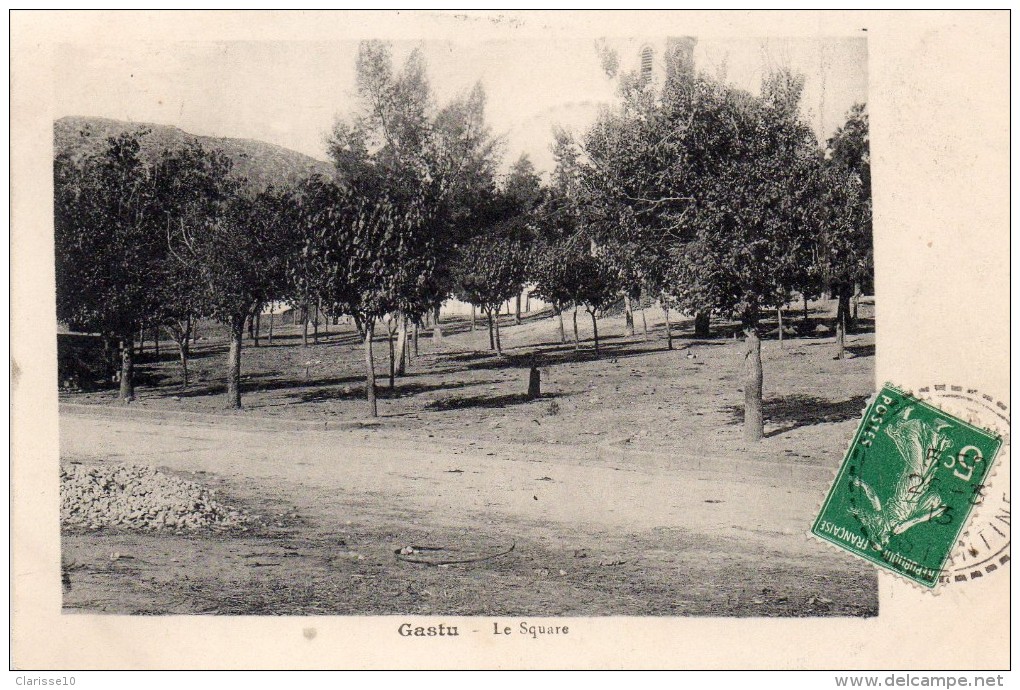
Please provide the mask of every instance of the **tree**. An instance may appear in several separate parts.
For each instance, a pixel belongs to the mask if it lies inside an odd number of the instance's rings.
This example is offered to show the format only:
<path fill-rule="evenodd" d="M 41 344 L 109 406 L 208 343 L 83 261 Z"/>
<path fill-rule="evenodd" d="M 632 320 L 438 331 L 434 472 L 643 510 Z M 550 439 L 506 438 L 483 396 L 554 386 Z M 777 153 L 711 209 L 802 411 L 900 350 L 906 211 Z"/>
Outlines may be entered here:
<path fill-rule="evenodd" d="M 836 359 L 844 357 L 844 336 L 850 325 L 850 299 L 856 288 L 861 285 L 870 286 L 874 279 L 872 228 L 872 212 L 868 116 L 864 104 L 856 104 L 851 108 L 845 124 L 828 140 L 825 160 L 822 166 L 823 196 L 823 219 L 814 249 L 818 273 L 837 296 L 838 301 L 836 322 L 837 338 Z"/>
<path fill-rule="evenodd" d="M 554 242 L 548 242 L 540 246 L 534 268 L 535 292 L 536 296 L 552 303 L 560 312 L 569 305 L 575 306 L 574 325 L 575 345 L 579 347 L 577 336 L 576 311 L 577 307 L 584 307 L 592 319 L 594 348 L 597 357 L 600 353 L 597 319 L 605 309 L 616 302 L 620 290 L 619 275 L 609 259 L 602 255 L 592 253 L 590 242 L 582 234 Z M 560 320 L 561 340 L 565 340 L 561 315 Z"/>
<path fill-rule="evenodd" d="M 183 224 L 170 230 L 170 247 L 182 265 L 194 265 L 202 281 L 206 312 L 227 327 L 230 342 L 226 370 L 228 408 L 241 408 L 241 357 L 245 322 L 255 311 L 285 290 L 287 284 L 286 261 L 293 249 L 293 236 L 295 203 L 291 194 L 271 188 L 257 193 L 226 180 L 231 161 L 220 153 L 200 151 L 195 154 L 205 159 L 210 170 L 209 179 L 220 180 L 220 186 L 208 189 L 217 213 L 201 219 L 194 225 Z"/>
<path fill-rule="evenodd" d="M 809 284 L 812 245 L 820 223 L 819 149 L 811 131 L 798 114 L 803 79 L 784 71 L 768 76 L 757 96 L 687 70 L 674 70 L 660 91 L 636 75 L 620 75 L 621 106 L 606 111 L 584 135 L 580 165 L 585 214 L 598 245 L 619 254 L 641 257 L 641 284 L 662 290 L 663 301 L 695 314 L 696 335 L 706 335 L 710 312 L 732 315 L 744 322 L 751 351 L 762 308 L 778 308 L 788 299 L 789 291 Z M 625 251 L 630 243 L 637 251 Z"/>
<path fill-rule="evenodd" d="M 430 237 L 430 233 L 423 228 L 430 220 L 420 207 L 404 205 L 384 196 L 366 195 L 331 180 L 319 177 L 308 180 L 301 193 L 299 223 L 310 232 L 311 273 L 316 279 L 316 291 L 330 312 L 351 314 L 364 338 L 366 373 L 366 395 L 371 416 L 378 416 L 372 343 L 376 321 L 398 310 L 407 270 L 419 266 L 408 262 L 408 256 L 427 256 L 428 252 L 407 249 L 418 239 Z"/>
<path fill-rule="evenodd" d="M 462 300 L 477 306 L 485 313 L 488 321 L 491 349 L 502 355 L 498 318 L 502 305 L 515 294 L 519 294 L 526 278 L 529 261 L 529 250 L 519 238 L 508 238 L 495 233 L 491 236 L 480 236 L 470 241 L 460 248 L 453 270 L 455 293 Z"/>
<path fill-rule="evenodd" d="M 525 244 L 533 246 L 536 240 L 533 215 L 542 199 L 541 180 L 527 154 L 522 154 L 511 167 L 500 192 L 505 201 L 508 215 L 514 226 L 513 232 Z M 521 293 L 519 290 L 515 296 L 515 305 L 514 320 L 516 325 L 521 325 Z"/>
<path fill-rule="evenodd" d="M 127 402 L 134 397 L 133 372 L 133 342 L 139 326 L 152 310 L 154 299 L 154 268 L 165 254 L 162 236 L 153 233 L 152 218 L 153 209 L 150 171 L 140 157 L 140 145 L 136 135 L 123 134 L 109 139 L 99 151 L 76 160 L 65 154 L 57 155 L 54 164 L 54 209 L 57 317 L 75 328 L 102 333 L 107 338 L 119 339 L 121 356 L 119 398 Z"/>
<path fill-rule="evenodd" d="M 556 164 L 548 185 L 531 214 L 535 249 L 529 273 L 530 280 L 535 283 L 534 295 L 552 304 L 558 323 L 561 342 L 567 343 L 562 311 L 574 305 L 573 324 L 575 348 L 580 348 L 576 320 L 577 302 L 581 281 L 577 259 L 590 250 L 592 240 L 584 230 L 584 195 L 580 174 L 581 168 L 580 153 L 569 133 L 562 129 L 556 129 L 552 151 Z"/>
<path fill-rule="evenodd" d="M 530 274 L 535 286 L 533 295 L 551 304 L 558 319 L 559 334 L 562 343 L 567 343 L 563 319 L 563 311 L 573 303 L 577 293 L 574 267 L 572 263 L 579 250 L 568 241 L 548 241 L 541 244 L 536 248 L 534 261 Z"/>
<path fill-rule="evenodd" d="M 575 303 L 584 305 L 592 320 L 595 357 L 600 357 L 597 318 L 607 307 L 615 302 L 620 291 L 619 275 L 610 262 L 603 256 L 581 253 L 575 259 L 575 270 L 578 281 Z"/>
<path fill-rule="evenodd" d="M 207 151 L 197 144 L 191 143 L 172 150 L 165 150 L 154 163 L 152 172 L 154 209 L 153 221 L 163 249 L 162 259 L 155 269 L 154 277 L 156 296 L 150 317 L 152 321 L 167 328 L 177 345 L 182 375 L 182 387 L 187 387 L 190 343 L 194 321 L 205 313 L 207 293 L 198 258 L 190 251 L 175 252 L 174 248 L 184 238 L 203 233 L 205 229 L 215 222 L 225 203 L 227 194 L 233 187 L 223 185 L 230 166 L 224 157 Z"/>
<path fill-rule="evenodd" d="M 192 266 L 186 265 L 171 258 L 165 262 L 159 273 L 159 284 L 156 288 L 157 294 L 156 303 L 151 314 L 152 321 L 169 332 L 177 347 L 181 373 L 181 387 L 185 389 L 189 386 L 189 372 L 190 344 L 195 320 L 202 314 L 203 291 Z"/>
<path fill-rule="evenodd" d="M 435 312 L 434 337 L 442 337 L 438 319 L 438 308 L 451 289 L 450 259 L 458 245 L 476 233 L 475 210 L 493 196 L 498 143 L 491 135 L 484 122 L 485 94 L 480 84 L 437 111 L 433 104 L 422 53 L 413 50 L 400 70 L 394 70 L 390 45 L 377 41 L 365 41 L 359 47 L 357 66 L 358 111 L 335 127 L 328 146 L 341 179 L 355 194 L 383 196 L 402 209 L 416 208 L 429 221 L 414 225 L 418 235 L 407 239 L 395 261 L 395 319 L 391 322 L 399 326 L 400 373 L 405 359 L 408 322 L 419 324 L 427 313 Z"/>

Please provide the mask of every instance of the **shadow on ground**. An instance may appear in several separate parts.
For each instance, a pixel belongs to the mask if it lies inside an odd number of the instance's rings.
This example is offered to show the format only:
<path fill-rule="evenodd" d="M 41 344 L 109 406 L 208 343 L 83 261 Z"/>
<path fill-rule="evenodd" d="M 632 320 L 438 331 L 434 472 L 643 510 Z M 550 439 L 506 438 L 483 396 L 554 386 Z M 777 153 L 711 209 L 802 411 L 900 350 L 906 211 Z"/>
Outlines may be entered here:
<path fill-rule="evenodd" d="M 500 408 L 552 399 L 559 396 L 555 394 L 546 394 L 537 398 L 532 398 L 524 393 L 489 396 L 475 396 L 450 398 L 434 401 L 428 404 L 427 409 L 441 411 L 474 408 L 483 408 L 487 409 Z"/>
<path fill-rule="evenodd" d="M 780 428 L 767 432 L 765 437 L 774 437 L 801 427 L 827 423 L 837 423 L 860 418 L 869 397 L 864 395 L 855 396 L 847 400 L 837 402 L 811 395 L 795 394 L 782 397 L 765 400 L 763 404 L 763 414 L 766 423 L 779 424 Z M 744 406 L 734 405 L 722 409 L 730 415 L 730 423 L 742 424 L 744 420 Z"/>
<path fill-rule="evenodd" d="M 496 384 L 497 380 L 438 382 L 433 384 L 409 383 L 398 378 L 395 388 L 389 388 L 385 377 L 379 377 L 376 382 L 376 394 L 378 399 L 397 399 L 435 391 Z M 364 398 L 366 389 L 363 378 L 343 379 L 339 382 L 349 384 L 357 382 L 356 385 L 347 385 L 317 386 L 313 389 L 289 394 L 288 397 L 298 399 L 302 402 L 321 402 L 331 400 L 355 400 Z"/>

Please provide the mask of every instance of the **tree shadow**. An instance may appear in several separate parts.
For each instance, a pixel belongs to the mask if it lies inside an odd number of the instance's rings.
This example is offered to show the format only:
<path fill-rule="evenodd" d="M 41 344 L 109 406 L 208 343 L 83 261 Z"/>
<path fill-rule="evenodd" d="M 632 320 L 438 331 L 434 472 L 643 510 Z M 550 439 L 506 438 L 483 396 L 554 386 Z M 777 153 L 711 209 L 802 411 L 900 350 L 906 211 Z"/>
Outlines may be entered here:
<path fill-rule="evenodd" d="M 241 393 L 246 394 L 305 388 L 312 386 L 339 386 L 359 381 L 360 377 L 352 376 L 310 380 L 286 378 L 273 378 L 282 375 L 278 370 L 264 373 L 244 374 L 241 381 Z M 195 397 L 209 395 L 222 394 L 226 392 L 226 381 L 221 377 L 215 380 L 189 384 L 188 388 L 183 390 L 173 385 L 180 380 L 168 377 L 161 381 L 158 389 L 161 397 Z"/>
<path fill-rule="evenodd" d="M 426 407 L 427 410 L 436 411 L 445 411 L 469 409 L 495 409 L 552 399 L 558 397 L 558 394 L 545 394 L 536 398 L 531 398 L 525 393 L 518 393 L 490 396 L 453 397 L 430 402 Z"/>
<path fill-rule="evenodd" d="M 543 348 L 529 347 L 513 352 L 506 352 L 501 356 L 491 352 L 483 353 L 479 356 L 463 355 L 467 370 L 499 370 L 517 368 L 544 367 L 567 363 L 584 362 L 600 362 L 611 363 L 616 360 L 650 354 L 665 349 L 661 347 L 650 347 L 646 343 L 604 342 L 600 338 L 600 353 L 597 357 L 590 343 L 583 344 L 582 349 L 575 349 L 574 344 L 562 345 L 558 344 Z"/>
<path fill-rule="evenodd" d="M 496 384 L 500 381 L 493 380 L 442 382 L 431 384 L 402 382 L 402 377 L 397 377 L 397 385 L 391 389 L 384 377 L 376 379 L 376 395 L 378 399 L 399 399 L 439 390 L 448 390 L 476 386 Z M 364 377 L 356 377 L 342 380 L 338 383 L 348 383 L 359 382 L 360 385 L 351 386 L 329 385 L 319 385 L 323 382 L 316 381 L 314 390 L 291 393 L 288 397 L 295 398 L 304 403 L 351 400 L 360 400 L 366 397 Z"/>
<path fill-rule="evenodd" d="M 784 310 L 783 324 L 784 330 L 784 340 L 821 340 L 834 338 L 835 332 L 835 315 L 826 313 L 825 310 L 812 308 L 809 312 L 809 317 L 805 319 L 801 310 Z M 710 341 L 744 339 L 744 327 L 742 323 L 716 316 L 711 322 L 709 335 L 701 336 L 694 334 L 694 320 L 689 318 L 681 318 L 670 323 L 674 340 L 689 341 Z M 778 320 L 773 312 L 763 312 L 758 323 L 759 336 L 765 340 L 778 340 Z M 848 331 L 848 335 L 872 333 L 875 331 L 874 318 L 860 317 L 853 322 Z M 654 328 L 665 336 L 665 325 Z"/>
<path fill-rule="evenodd" d="M 502 312 L 498 317 L 494 317 L 494 322 L 498 322 L 499 330 L 510 329 L 518 325 L 524 325 L 550 317 L 552 310 L 548 307 L 521 313 L 521 324 L 516 324 L 513 313 Z M 442 315 L 440 326 L 444 337 L 472 332 L 470 315 L 455 314 L 457 315 Z M 476 314 L 474 332 L 487 332 L 488 325 L 487 316 L 479 309 Z M 434 330 L 434 325 L 422 328 L 419 332 L 420 337 L 432 337 Z"/>
<path fill-rule="evenodd" d="M 176 343 L 171 343 L 162 342 L 160 349 L 160 355 L 156 356 L 154 348 L 148 346 L 143 354 L 135 354 L 134 363 L 135 367 L 157 364 L 179 363 L 179 353 Z M 191 345 L 188 357 L 189 362 L 205 359 L 216 356 L 225 356 L 228 349 L 227 344 L 204 344 L 200 346 Z"/>
<path fill-rule="evenodd" d="M 874 357 L 876 352 L 876 348 L 875 344 L 867 344 L 863 345 L 849 345 L 844 348 L 856 357 Z"/>
<path fill-rule="evenodd" d="M 836 402 L 815 396 L 799 394 L 795 394 L 777 398 L 772 398 L 763 402 L 763 414 L 765 421 L 781 425 L 778 429 L 766 433 L 765 437 L 769 438 L 780 435 L 801 427 L 827 423 L 837 423 L 861 418 L 868 399 L 867 395 L 854 396 L 850 399 Z M 724 412 L 729 413 L 731 424 L 742 424 L 744 420 L 744 409 L 742 405 L 731 405 L 723 408 Z"/>

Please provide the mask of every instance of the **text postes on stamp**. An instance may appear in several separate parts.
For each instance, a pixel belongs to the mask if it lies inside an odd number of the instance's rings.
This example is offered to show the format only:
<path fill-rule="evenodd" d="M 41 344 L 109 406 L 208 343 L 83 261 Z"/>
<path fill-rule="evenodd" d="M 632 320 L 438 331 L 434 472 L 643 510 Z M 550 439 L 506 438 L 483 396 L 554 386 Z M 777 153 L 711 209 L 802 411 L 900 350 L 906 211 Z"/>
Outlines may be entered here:
<path fill-rule="evenodd" d="M 935 587 L 975 505 L 982 500 L 985 479 L 1001 445 L 1002 437 L 941 410 L 887 383 L 871 402 L 852 442 L 835 481 L 811 530 L 814 535 L 928 588 Z"/>

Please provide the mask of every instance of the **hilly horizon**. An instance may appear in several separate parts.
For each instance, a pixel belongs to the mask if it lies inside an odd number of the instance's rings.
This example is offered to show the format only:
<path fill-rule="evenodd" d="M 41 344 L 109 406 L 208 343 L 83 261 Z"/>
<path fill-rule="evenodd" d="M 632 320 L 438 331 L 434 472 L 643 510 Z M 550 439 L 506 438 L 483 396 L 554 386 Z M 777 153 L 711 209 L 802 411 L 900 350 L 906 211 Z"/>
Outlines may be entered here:
<path fill-rule="evenodd" d="M 332 176 L 335 170 L 331 164 L 293 150 L 261 140 L 200 135 L 191 134 L 175 126 L 155 123 L 130 122 L 103 117 L 85 116 L 65 116 L 54 121 L 54 154 L 67 153 L 80 155 L 98 150 L 110 137 L 126 133 L 138 133 L 143 159 L 150 162 L 165 150 L 171 150 L 193 141 L 210 150 L 220 151 L 232 160 L 231 176 L 238 179 L 245 178 L 252 187 L 261 190 L 271 186 L 282 188 L 293 187 L 314 174 Z"/>

